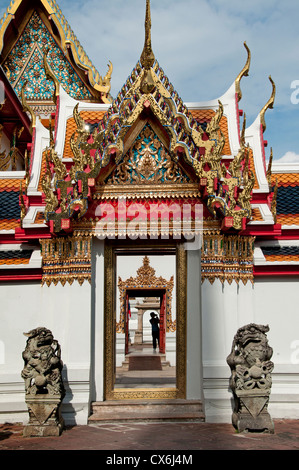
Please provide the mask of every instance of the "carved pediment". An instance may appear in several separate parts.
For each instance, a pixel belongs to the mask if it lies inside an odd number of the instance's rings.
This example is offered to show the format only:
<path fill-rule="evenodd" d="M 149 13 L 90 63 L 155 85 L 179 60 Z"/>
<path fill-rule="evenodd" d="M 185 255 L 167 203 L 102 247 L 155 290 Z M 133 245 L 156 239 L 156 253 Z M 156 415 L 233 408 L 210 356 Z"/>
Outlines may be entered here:
<path fill-rule="evenodd" d="M 102 186 L 98 188 L 100 195 L 104 193 L 106 197 L 110 194 L 112 196 L 121 191 L 122 195 L 139 196 L 149 195 L 149 190 L 153 196 L 162 191 L 167 193 L 180 191 L 182 193 L 186 193 L 199 194 L 195 178 L 187 174 L 178 162 L 174 161 L 169 152 L 149 123 L 147 123 L 139 134 L 135 141 L 126 153 L 121 161 L 107 178 Z"/>
<path fill-rule="evenodd" d="M 120 184 L 147 185 L 167 183 L 187 183 L 191 180 L 172 159 L 170 155 L 149 124 L 147 124 L 139 135 L 135 142 L 126 154 L 123 160 L 107 179 L 106 184 Z"/>

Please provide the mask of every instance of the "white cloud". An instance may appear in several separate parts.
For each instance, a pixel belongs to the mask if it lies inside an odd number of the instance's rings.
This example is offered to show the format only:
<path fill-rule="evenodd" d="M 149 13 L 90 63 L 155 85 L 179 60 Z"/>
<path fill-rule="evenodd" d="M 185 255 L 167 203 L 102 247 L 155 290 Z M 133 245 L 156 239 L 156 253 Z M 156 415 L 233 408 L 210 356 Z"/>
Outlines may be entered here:
<path fill-rule="evenodd" d="M 299 154 L 295 154 L 297 153 L 291 151 L 287 151 L 282 157 L 274 161 L 278 164 L 283 163 L 299 163 Z"/>

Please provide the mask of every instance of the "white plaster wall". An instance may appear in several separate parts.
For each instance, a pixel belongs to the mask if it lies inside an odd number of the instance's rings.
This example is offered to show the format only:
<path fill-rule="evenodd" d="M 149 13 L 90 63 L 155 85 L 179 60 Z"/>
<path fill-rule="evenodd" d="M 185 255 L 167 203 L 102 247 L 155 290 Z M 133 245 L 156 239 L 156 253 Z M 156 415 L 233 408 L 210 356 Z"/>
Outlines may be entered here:
<path fill-rule="evenodd" d="M 71 285 L 67 284 L 63 287 L 60 283 L 56 286 L 43 286 L 39 283 L 28 283 L 22 284 L 8 283 L 0 285 L 1 307 L 1 322 L 0 339 L 4 353 L 4 360 L 0 361 L 0 422 L 27 422 L 28 416 L 25 400 L 24 382 L 20 375 L 24 365 L 22 354 L 25 348 L 27 338 L 22 334 L 37 327 L 44 326 L 52 331 L 55 339 L 59 342 L 62 352 L 62 359 L 64 364 L 63 375 L 67 392 L 63 402 L 62 412 L 66 423 L 86 424 L 88 414 L 90 391 L 90 290 L 90 285 L 87 281 L 81 287 L 76 281 Z"/>
<path fill-rule="evenodd" d="M 204 391 L 206 420 L 212 422 L 231 422 L 232 406 L 232 396 L 229 386 L 230 369 L 225 361 L 231 349 L 233 338 L 238 328 L 252 322 L 260 324 L 269 325 L 270 330 L 267 335 L 270 345 L 273 349 L 272 359 L 274 363 L 273 382 L 270 399 L 269 412 L 273 418 L 299 418 L 299 317 L 296 310 L 299 300 L 298 282 L 294 280 L 272 279 L 261 279 L 256 281 L 253 286 L 250 282 L 245 287 L 241 282 L 238 286 L 234 281 L 231 285 L 216 280 L 213 285 L 206 281 L 202 285 L 203 358 L 204 376 Z"/>
<path fill-rule="evenodd" d="M 254 310 L 257 323 L 269 324 L 270 330 L 267 335 L 270 345 L 273 349 L 273 354 L 272 359 L 274 363 L 273 380 L 269 409 L 272 417 L 290 419 L 299 419 L 299 317 L 298 313 L 299 297 L 299 282 L 295 279 L 280 278 L 273 280 L 269 279 L 262 281 L 257 281 L 254 286 Z"/>

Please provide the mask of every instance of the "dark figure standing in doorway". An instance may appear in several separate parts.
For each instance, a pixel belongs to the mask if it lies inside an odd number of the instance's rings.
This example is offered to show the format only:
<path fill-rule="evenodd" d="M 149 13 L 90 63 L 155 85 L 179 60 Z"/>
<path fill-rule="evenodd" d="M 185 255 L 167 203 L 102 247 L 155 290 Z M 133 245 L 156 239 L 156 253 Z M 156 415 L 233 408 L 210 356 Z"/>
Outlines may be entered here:
<path fill-rule="evenodd" d="M 156 314 L 153 312 L 151 312 L 151 319 L 149 320 L 152 326 L 152 331 L 153 345 L 153 349 L 156 350 L 157 342 L 159 345 L 159 323 L 160 321 Z"/>

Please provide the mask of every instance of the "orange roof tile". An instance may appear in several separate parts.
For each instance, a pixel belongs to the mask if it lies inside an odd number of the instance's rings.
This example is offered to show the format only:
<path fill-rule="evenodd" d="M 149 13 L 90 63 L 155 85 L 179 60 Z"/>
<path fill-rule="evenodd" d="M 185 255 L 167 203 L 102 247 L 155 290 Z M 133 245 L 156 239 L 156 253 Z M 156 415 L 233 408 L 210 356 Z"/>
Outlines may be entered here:
<path fill-rule="evenodd" d="M 255 221 L 262 221 L 264 220 L 262 216 L 261 212 L 259 208 L 253 208 L 252 211 L 252 220 Z"/>
<path fill-rule="evenodd" d="M 271 181 L 272 185 L 276 185 L 276 179 L 278 183 L 278 186 L 299 186 L 299 173 L 272 173 L 271 177 Z"/>
<path fill-rule="evenodd" d="M 0 191 L 12 191 L 19 192 L 20 190 L 20 185 L 23 180 L 21 179 L 13 179 L 3 178 L 5 179 L 0 179 Z"/>
<path fill-rule="evenodd" d="M 283 225 L 299 225 L 299 214 L 281 214 L 277 215 L 277 223 Z"/>
<path fill-rule="evenodd" d="M 20 219 L 0 219 L 0 230 L 11 230 L 16 228 L 20 226 Z"/>
<path fill-rule="evenodd" d="M 34 224 L 39 224 L 44 223 L 45 219 L 45 214 L 42 212 L 37 212 L 35 219 Z"/>
<path fill-rule="evenodd" d="M 29 264 L 30 259 L 28 258 L 10 258 L 6 259 L 0 259 L 0 265 L 16 265 L 25 264 Z"/>
<path fill-rule="evenodd" d="M 278 261 L 282 262 L 283 261 L 289 261 L 287 262 L 294 261 L 299 261 L 299 255 L 294 255 L 288 254 L 290 255 L 265 255 L 266 260 L 271 262 Z"/>

